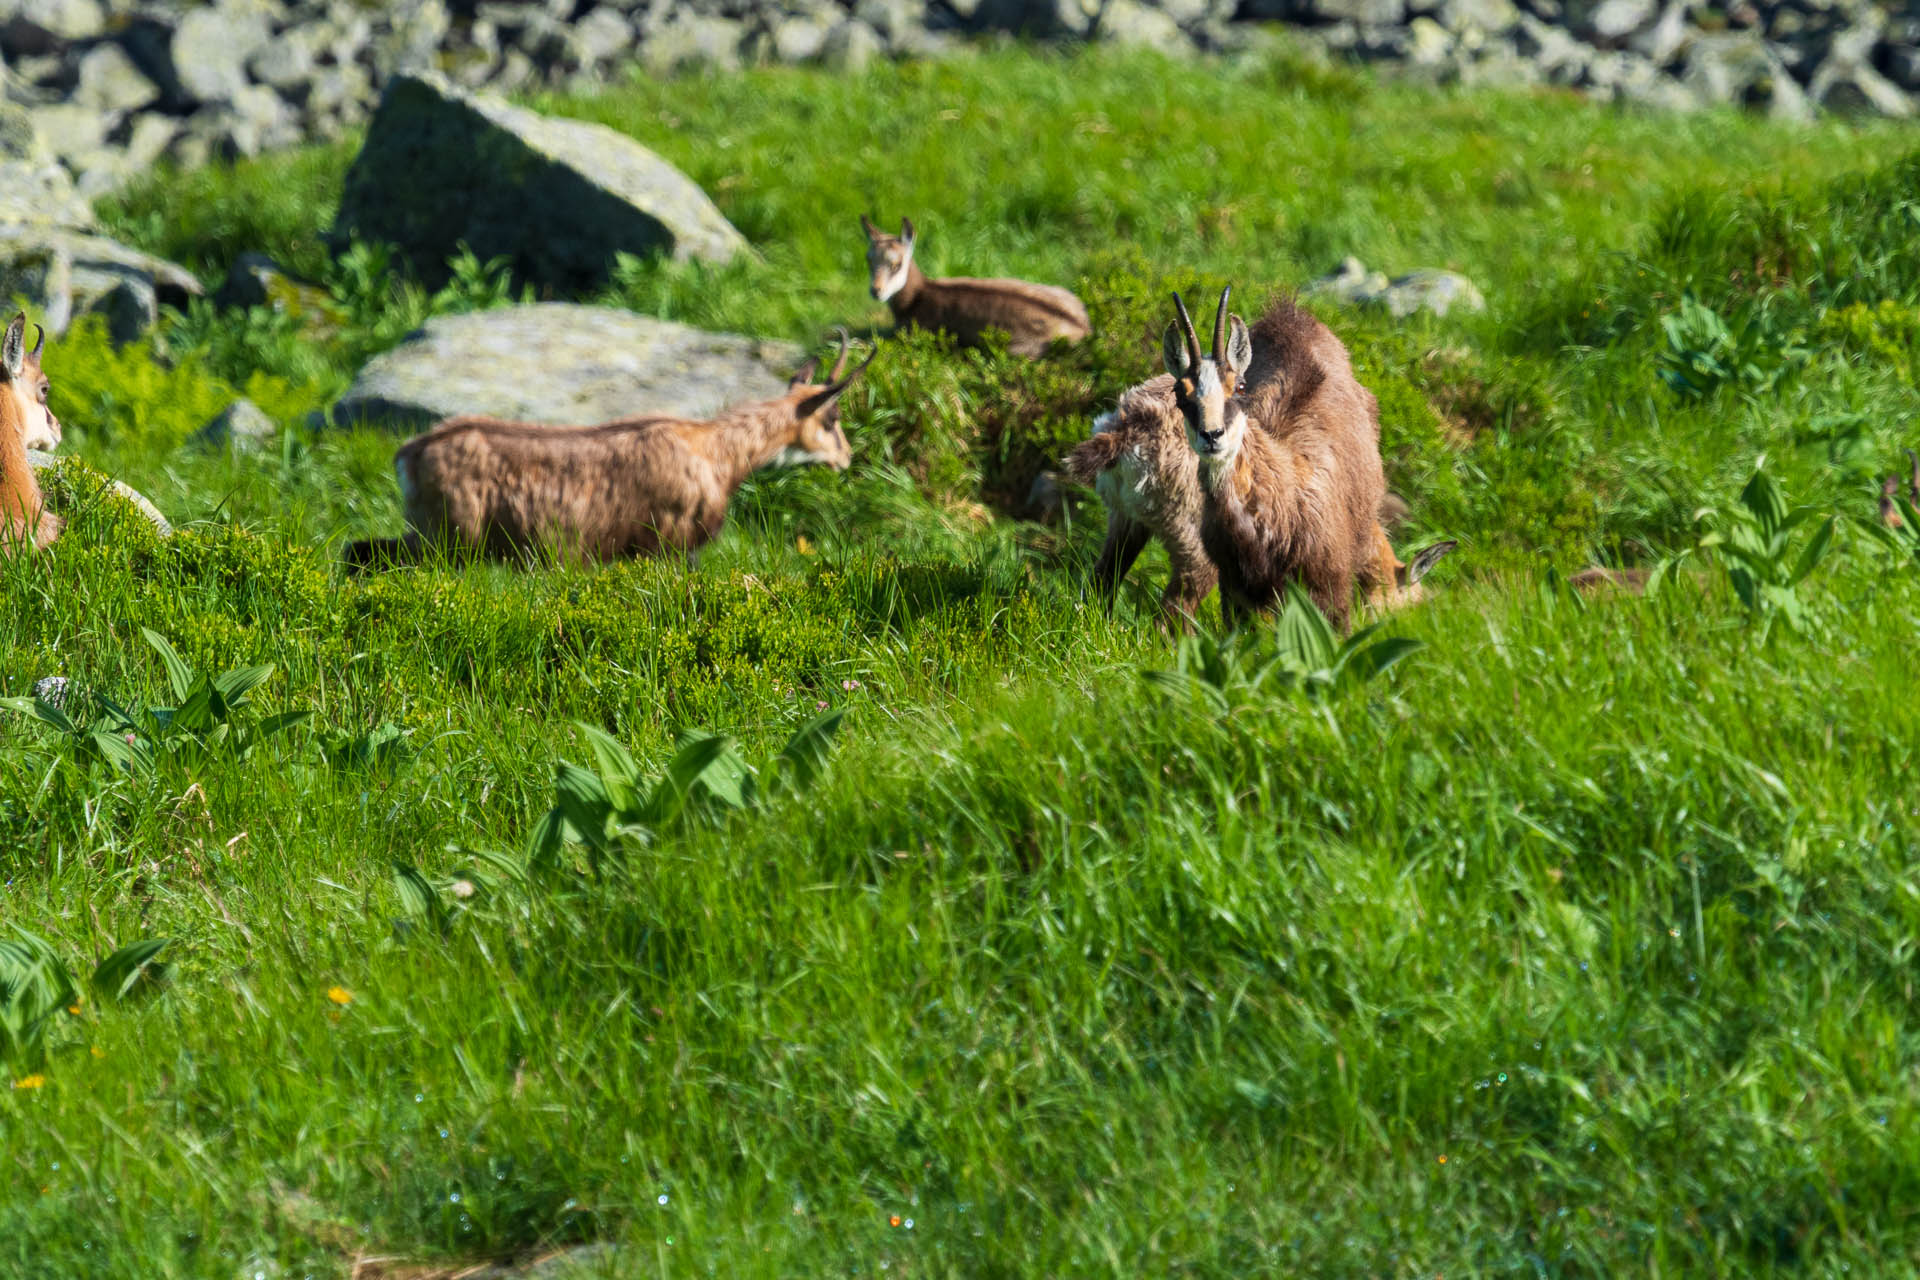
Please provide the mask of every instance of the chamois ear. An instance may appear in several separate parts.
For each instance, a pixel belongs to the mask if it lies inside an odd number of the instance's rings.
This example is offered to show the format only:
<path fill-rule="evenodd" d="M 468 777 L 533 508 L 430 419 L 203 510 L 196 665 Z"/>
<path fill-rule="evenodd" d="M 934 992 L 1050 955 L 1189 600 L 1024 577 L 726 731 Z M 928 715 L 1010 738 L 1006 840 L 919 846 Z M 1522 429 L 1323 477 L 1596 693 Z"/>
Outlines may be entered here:
<path fill-rule="evenodd" d="M 1458 547 L 1458 540 L 1446 540 L 1432 544 L 1418 552 L 1407 566 L 1405 571 L 1406 585 L 1411 586 L 1420 582 L 1440 560 Z"/>
<path fill-rule="evenodd" d="M 916 234 L 914 226 L 909 218 L 903 216 L 902 220 L 900 237 L 910 248 L 914 241 Z"/>
<path fill-rule="evenodd" d="M 1177 322 L 1169 322 L 1163 334 L 1163 357 L 1166 371 L 1177 380 L 1184 379 L 1190 376 L 1188 349 L 1185 338 Z"/>
<path fill-rule="evenodd" d="M 15 315 L 5 329 L 4 337 L 0 339 L 0 370 L 8 382 L 18 379 L 24 371 L 25 349 L 24 337 L 26 322 L 24 312 Z"/>
<path fill-rule="evenodd" d="M 883 235 L 867 215 L 863 213 L 860 219 L 863 230 L 870 241 L 879 240 Z"/>
<path fill-rule="evenodd" d="M 1230 316 L 1225 352 L 1216 353 L 1216 358 L 1223 360 L 1230 369 L 1235 383 L 1239 383 L 1250 366 L 1253 354 L 1249 330 L 1243 319 L 1237 314 Z"/>
<path fill-rule="evenodd" d="M 788 384 L 789 389 L 812 383 L 817 372 L 818 361 L 810 357 L 797 369 L 791 377 Z"/>

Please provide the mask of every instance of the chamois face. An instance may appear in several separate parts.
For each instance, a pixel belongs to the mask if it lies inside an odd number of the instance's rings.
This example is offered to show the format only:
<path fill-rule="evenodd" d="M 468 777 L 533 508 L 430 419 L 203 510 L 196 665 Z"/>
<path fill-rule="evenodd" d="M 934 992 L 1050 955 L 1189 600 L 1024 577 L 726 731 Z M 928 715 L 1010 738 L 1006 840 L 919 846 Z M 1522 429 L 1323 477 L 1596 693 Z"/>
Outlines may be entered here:
<path fill-rule="evenodd" d="M 895 296 L 905 285 L 911 264 L 916 234 L 910 219 L 903 218 L 900 236 L 896 237 L 882 232 L 863 215 L 862 224 L 868 238 L 867 261 L 870 274 L 870 292 L 876 300 L 884 302 Z"/>
<path fill-rule="evenodd" d="M 817 464 L 844 471 L 851 462 L 851 446 L 840 424 L 839 398 L 878 353 L 870 353 L 862 365 L 842 377 L 850 352 L 850 339 L 842 328 L 840 352 L 825 385 L 813 384 L 817 363 L 810 359 L 790 380 L 788 396 L 795 425 L 790 442 L 782 446 L 765 465 L 782 466 Z"/>
<path fill-rule="evenodd" d="M 1175 294 L 1178 317 L 1163 334 L 1163 353 L 1167 371 L 1174 379 L 1175 401 L 1186 425 L 1188 441 L 1204 469 L 1223 472 L 1238 455 L 1248 425 L 1243 407 L 1233 397 L 1252 360 L 1250 332 L 1239 315 L 1226 315 L 1227 292 L 1223 291 L 1212 356 L 1201 356 L 1197 338 L 1183 304 Z"/>
<path fill-rule="evenodd" d="M 16 420 L 20 425 L 24 446 L 29 449 L 51 450 L 61 442 L 60 424 L 46 405 L 51 384 L 41 369 L 40 358 L 44 342 L 44 331 L 35 325 L 38 336 L 30 352 L 25 345 L 26 318 L 23 313 L 17 313 L 0 338 L 0 376 L 6 383 L 5 393 L 11 396 Z"/>

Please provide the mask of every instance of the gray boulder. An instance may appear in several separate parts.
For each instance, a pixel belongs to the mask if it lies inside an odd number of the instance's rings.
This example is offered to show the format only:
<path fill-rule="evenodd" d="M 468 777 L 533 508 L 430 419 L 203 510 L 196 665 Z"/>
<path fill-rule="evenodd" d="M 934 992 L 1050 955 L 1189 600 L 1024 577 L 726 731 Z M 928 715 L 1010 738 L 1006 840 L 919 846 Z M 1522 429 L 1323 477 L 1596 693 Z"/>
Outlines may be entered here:
<path fill-rule="evenodd" d="M 169 521 L 146 497 L 121 481 L 110 479 L 85 468 L 80 474 L 83 478 L 75 483 L 83 487 L 90 478 L 98 483 L 98 493 L 109 493 L 131 505 L 137 513 L 149 522 L 161 538 L 171 536 L 173 529 Z M 35 471 L 43 471 L 60 466 L 63 459 L 53 454 L 39 451 L 28 451 L 28 462 Z M 80 494 L 80 501 L 89 501 L 89 495 Z"/>
<path fill-rule="evenodd" d="M 0 100 L 0 224 L 89 229 L 96 225 L 90 204 L 76 192 L 66 169 L 57 162 L 41 137 L 28 109 Z"/>
<path fill-rule="evenodd" d="M 56 227 L 0 224 L 0 296 L 19 293 L 29 299 L 33 319 L 56 335 L 64 332 L 77 314 L 96 312 L 106 317 L 110 334 L 117 343 L 133 340 L 153 325 L 160 302 L 180 307 L 203 291 L 197 279 L 183 268 L 100 236 Z"/>
<path fill-rule="evenodd" d="M 102 43 L 94 47 L 80 58 L 77 71 L 78 81 L 74 96 L 75 103 L 103 112 L 123 111 L 146 106 L 159 96 L 159 90 L 118 44 Z"/>
<path fill-rule="evenodd" d="M 69 42 L 95 38 L 104 33 L 107 21 L 106 11 L 98 0 L 10 0 L 0 6 L 0 26 L 5 27 L 8 45 L 22 52 L 46 54 Z"/>
<path fill-rule="evenodd" d="M 226 449 L 234 453 L 258 453 L 272 445 L 278 434 L 277 425 L 268 415 L 250 400 L 242 398 L 236 400 L 197 431 L 187 442 L 193 447 L 208 450 Z"/>
<path fill-rule="evenodd" d="M 650 412 L 705 418 L 728 405 L 780 395 L 803 353 L 792 344 L 708 332 L 615 309 L 563 303 L 545 303 L 435 318 L 398 347 L 371 360 L 321 425 L 380 424 L 411 433 L 449 415 L 480 414 L 547 424 L 589 424 Z"/>
<path fill-rule="evenodd" d="M 246 61 L 270 42 L 271 32 L 265 12 L 257 6 L 232 1 L 218 5 L 192 8 L 184 15 L 174 33 L 170 50 L 172 69 L 186 98 L 200 102 L 228 102 L 247 87 Z"/>
<path fill-rule="evenodd" d="M 1421 269 L 1393 279 L 1378 271 L 1369 271 L 1356 257 L 1348 256 L 1336 271 L 1311 282 L 1301 291 L 1307 296 L 1326 298 L 1354 305 L 1377 305 L 1386 307 L 1395 318 L 1405 318 L 1423 309 L 1441 317 L 1454 311 L 1483 312 L 1487 304 L 1479 289 L 1465 276 L 1445 270 Z"/>
<path fill-rule="evenodd" d="M 1121 45 L 1133 45 L 1175 52 L 1185 45 L 1184 36 L 1175 18 L 1165 11 L 1151 7 L 1140 0 L 1111 0 L 1101 11 L 1094 34 L 1095 38 Z"/>
<path fill-rule="evenodd" d="M 618 251 L 725 262 L 749 247 L 695 183 L 647 148 L 603 125 L 546 118 L 487 95 L 469 94 L 436 72 L 401 75 L 390 81 L 345 186 L 332 236 L 339 247 L 352 235 L 396 244 L 430 285 L 447 279 L 446 263 L 463 241 L 482 259 L 506 254 L 520 279 L 566 290 L 588 289 L 605 281 Z"/>

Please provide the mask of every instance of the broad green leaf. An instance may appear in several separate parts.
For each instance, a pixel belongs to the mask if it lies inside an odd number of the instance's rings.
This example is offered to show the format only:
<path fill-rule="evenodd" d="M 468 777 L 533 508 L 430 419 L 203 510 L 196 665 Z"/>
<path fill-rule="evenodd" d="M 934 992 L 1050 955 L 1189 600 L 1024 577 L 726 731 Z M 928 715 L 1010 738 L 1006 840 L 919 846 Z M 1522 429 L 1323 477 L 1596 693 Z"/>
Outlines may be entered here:
<path fill-rule="evenodd" d="M 557 807 L 568 824 L 581 840 L 599 852 L 605 851 L 608 839 L 607 828 L 612 806 L 606 787 L 598 776 L 589 771 L 570 764 L 562 763 L 556 767 L 555 790 Z"/>
<path fill-rule="evenodd" d="M 1416 639 L 1400 637 L 1388 637 L 1376 641 L 1353 653 L 1346 661 L 1346 671 L 1352 681 L 1365 683 L 1423 647 L 1423 642 Z"/>
<path fill-rule="evenodd" d="M 704 736 L 690 739 L 672 757 L 641 810 L 643 823 L 657 829 L 667 827 L 679 817 L 695 785 L 727 746 L 726 738 L 718 736 Z"/>
<path fill-rule="evenodd" d="M 167 639 L 151 629 L 143 627 L 142 634 L 149 644 L 160 654 L 176 698 L 185 700 L 194 682 L 194 674 Z"/>
<path fill-rule="evenodd" d="M 801 727 L 787 742 L 776 759 L 775 787 L 800 792 L 808 791 L 823 774 L 834 737 L 846 715 L 845 707 L 836 707 L 820 714 Z"/>
<path fill-rule="evenodd" d="M 1835 528 L 1836 516 L 1829 515 L 1822 523 L 1804 548 L 1788 580 L 1788 585 L 1795 585 L 1807 577 L 1818 565 L 1828 551 Z"/>
<path fill-rule="evenodd" d="M 447 919 L 447 911 L 437 892 L 419 871 L 411 865 L 397 861 L 392 864 L 393 881 L 404 912 L 409 917 L 431 919 L 436 926 L 444 926 Z"/>
<path fill-rule="evenodd" d="M 637 765 L 624 745 L 600 728 L 577 720 L 574 725 L 585 737 L 596 761 L 613 810 L 616 814 L 629 815 L 633 813 L 636 802 Z"/>
<path fill-rule="evenodd" d="M 98 755 L 109 764 L 125 769 L 130 773 L 147 771 L 152 765 L 152 754 L 138 738 L 130 744 L 122 734 L 115 731 L 96 730 L 89 731 L 89 739 Z"/>
<path fill-rule="evenodd" d="M 1308 670 L 1330 667 L 1337 657 L 1339 642 L 1330 624 L 1318 608 L 1296 583 L 1287 587 L 1287 601 L 1277 622 L 1276 632 L 1280 653 L 1297 659 Z"/>
<path fill-rule="evenodd" d="M 239 706 L 247 694 L 271 677 L 275 669 L 272 663 L 236 669 L 221 674 L 213 679 L 212 687 L 229 709 Z"/>
<path fill-rule="evenodd" d="M 526 864 L 530 872 L 543 874 L 557 869 L 565 846 L 566 820 L 559 807 L 547 811 L 536 823 L 529 835 L 525 854 Z"/>
<path fill-rule="evenodd" d="M 160 938 L 140 941 L 121 948 L 110 955 L 97 966 L 91 978 L 91 985 L 102 998 L 113 1000 L 125 999 L 138 988 L 155 986 L 164 978 L 167 966 L 155 963 L 156 957 L 169 943 L 170 939 Z"/>

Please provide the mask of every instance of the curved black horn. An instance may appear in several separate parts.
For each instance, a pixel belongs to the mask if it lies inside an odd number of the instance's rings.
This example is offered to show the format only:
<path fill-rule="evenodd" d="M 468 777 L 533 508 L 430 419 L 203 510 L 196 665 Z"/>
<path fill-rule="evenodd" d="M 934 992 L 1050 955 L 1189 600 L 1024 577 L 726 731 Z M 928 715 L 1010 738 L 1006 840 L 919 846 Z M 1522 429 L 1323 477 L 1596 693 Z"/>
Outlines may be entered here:
<path fill-rule="evenodd" d="M 844 326 L 836 326 L 836 331 L 839 335 L 840 347 L 836 361 L 828 377 L 829 382 L 837 380 L 844 370 L 850 353 L 850 335 Z"/>
<path fill-rule="evenodd" d="M 1213 357 L 1219 361 L 1224 361 L 1226 357 L 1228 314 L 1228 306 L 1231 289 L 1230 284 L 1223 289 L 1219 302 L 1213 338 Z"/>
<path fill-rule="evenodd" d="M 1178 318 L 1188 350 L 1189 362 L 1193 370 L 1197 371 L 1203 357 L 1196 331 L 1190 316 L 1178 291 L 1172 294 Z"/>
<path fill-rule="evenodd" d="M 36 323 L 36 341 L 28 355 L 30 359 L 38 359 L 44 344 L 45 332 L 43 327 Z"/>

